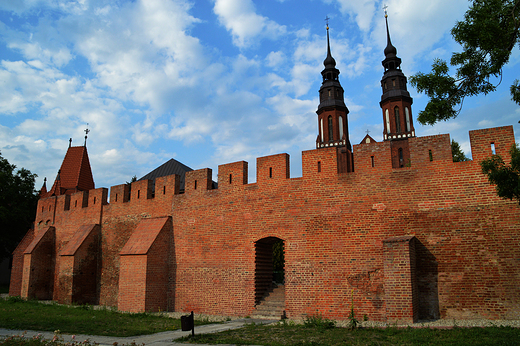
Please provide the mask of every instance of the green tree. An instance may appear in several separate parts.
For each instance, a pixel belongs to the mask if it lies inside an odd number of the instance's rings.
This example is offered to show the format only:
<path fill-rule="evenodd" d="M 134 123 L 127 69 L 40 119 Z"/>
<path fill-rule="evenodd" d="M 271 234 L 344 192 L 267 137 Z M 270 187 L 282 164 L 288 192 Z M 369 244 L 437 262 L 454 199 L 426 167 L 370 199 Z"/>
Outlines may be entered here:
<path fill-rule="evenodd" d="M 7 159 L 3 158 L 0 152 L 0 260 L 10 256 L 19 242 L 31 227 L 35 217 L 37 202 L 39 197 L 34 187 L 35 183 L 36 174 L 32 174 L 29 170 L 22 168 L 15 172 L 16 166 L 9 163 Z"/>
<path fill-rule="evenodd" d="M 452 152 L 453 162 L 460 162 L 467 161 L 470 159 L 466 157 L 459 144 L 459 143 L 452 139 L 451 146 Z"/>
<path fill-rule="evenodd" d="M 503 66 L 508 63 L 512 51 L 519 41 L 520 11 L 520 0 L 473 0 L 472 4 L 466 13 L 463 21 L 458 21 L 451 31 L 452 36 L 463 48 L 462 52 L 452 54 L 450 64 L 456 67 L 456 73 L 454 78 L 449 73 L 449 67 L 445 61 L 437 59 L 433 62 L 432 71 L 426 74 L 420 72 L 410 77 L 411 84 L 420 92 L 425 93 L 430 99 L 424 110 L 419 113 L 418 119 L 419 123 L 432 125 L 439 121 L 454 118 L 459 114 L 465 97 L 486 94 L 495 90 L 501 79 Z M 520 82 L 516 79 L 510 89 L 513 101 L 520 105 Z"/>
<path fill-rule="evenodd" d="M 498 196 L 512 200 L 515 199 L 520 203 L 520 148 L 515 143 L 510 150 L 511 157 L 511 161 L 509 165 L 506 165 L 503 159 L 498 155 L 493 155 L 491 158 L 484 160 L 480 163 L 483 173 L 487 175 L 489 182 L 496 185 L 496 189 Z"/>

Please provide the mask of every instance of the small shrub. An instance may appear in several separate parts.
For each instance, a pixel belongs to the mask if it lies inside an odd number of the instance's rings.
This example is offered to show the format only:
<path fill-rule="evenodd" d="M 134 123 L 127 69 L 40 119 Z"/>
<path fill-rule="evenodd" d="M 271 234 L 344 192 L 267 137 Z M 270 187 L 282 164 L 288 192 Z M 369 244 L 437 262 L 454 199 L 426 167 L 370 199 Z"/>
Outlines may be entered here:
<path fill-rule="evenodd" d="M 355 330 L 358 327 L 359 321 L 356 319 L 354 309 L 354 291 L 352 288 L 352 292 L 351 311 L 349 317 L 348 316 L 349 322 L 347 328 L 351 330 Z"/>
<path fill-rule="evenodd" d="M 305 318 L 303 322 L 304 326 L 307 328 L 313 328 L 321 330 L 327 329 L 331 329 L 335 327 L 335 322 L 332 320 L 326 319 L 319 315 L 315 315 L 317 316 L 310 316 Z"/>
<path fill-rule="evenodd" d="M 25 300 L 19 296 L 11 296 L 7 297 L 6 301 L 9 303 L 16 303 L 25 302 Z"/>

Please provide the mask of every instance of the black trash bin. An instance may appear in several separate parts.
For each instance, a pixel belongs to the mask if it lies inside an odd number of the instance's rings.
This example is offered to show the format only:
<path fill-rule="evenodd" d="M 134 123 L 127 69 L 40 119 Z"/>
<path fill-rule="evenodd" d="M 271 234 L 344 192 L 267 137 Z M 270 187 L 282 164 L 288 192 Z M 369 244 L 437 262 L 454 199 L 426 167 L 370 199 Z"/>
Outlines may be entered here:
<path fill-rule="evenodd" d="M 194 335 L 194 317 L 193 310 L 190 315 L 187 315 L 181 316 L 181 330 L 184 331 L 192 331 L 192 335 Z"/>

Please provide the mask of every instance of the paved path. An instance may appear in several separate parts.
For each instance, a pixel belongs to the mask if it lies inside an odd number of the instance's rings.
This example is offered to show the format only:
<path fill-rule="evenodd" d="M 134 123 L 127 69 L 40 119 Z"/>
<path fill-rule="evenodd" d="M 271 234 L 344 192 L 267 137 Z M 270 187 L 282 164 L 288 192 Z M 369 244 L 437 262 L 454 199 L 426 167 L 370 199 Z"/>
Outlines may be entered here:
<path fill-rule="evenodd" d="M 100 345 L 105 346 L 112 346 L 116 342 L 120 345 L 125 344 L 127 345 L 133 342 L 139 345 L 145 344 L 145 346 L 158 346 L 187 345 L 179 342 L 175 342 L 172 340 L 191 335 L 191 331 L 184 332 L 179 330 L 146 335 L 127 337 L 97 336 L 91 335 L 75 335 L 75 340 L 81 342 L 87 339 Z M 195 334 L 216 333 L 222 331 L 240 328 L 244 326 L 246 323 L 265 324 L 277 322 L 273 320 L 240 319 L 219 324 L 210 324 L 195 327 Z M 40 334 L 46 339 L 51 341 L 55 333 L 51 332 L 26 331 L 25 336 L 29 338 Z M 13 335 L 21 335 L 25 331 L 19 330 L 0 329 L 0 338 L 7 337 Z M 61 334 L 64 341 L 68 341 L 72 340 L 72 334 Z"/>

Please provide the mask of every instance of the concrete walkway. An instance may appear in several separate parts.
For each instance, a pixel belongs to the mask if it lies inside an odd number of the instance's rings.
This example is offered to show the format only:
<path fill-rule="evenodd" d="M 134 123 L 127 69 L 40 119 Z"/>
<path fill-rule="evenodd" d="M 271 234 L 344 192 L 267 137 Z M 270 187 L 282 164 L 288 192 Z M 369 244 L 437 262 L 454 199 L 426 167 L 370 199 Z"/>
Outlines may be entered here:
<path fill-rule="evenodd" d="M 186 345 L 185 343 L 175 342 L 173 340 L 186 336 L 191 335 L 191 331 L 184 332 L 179 329 L 174 331 L 170 331 L 147 335 L 127 337 L 97 336 L 91 335 L 75 335 L 75 341 L 82 342 L 87 339 L 102 346 L 113 346 L 115 342 L 119 345 L 125 344 L 128 345 L 133 342 L 138 345 L 152 346 L 159 346 Z M 246 324 L 254 323 L 257 324 L 267 324 L 277 322 L 274 320 L 241 319 L 219 324 L 211 324 L 199 326 L 195 326 L 195 335 L 220 332 L 222 331 L 241 328 Z M 20 335 L 24 334 L 26 338 L 31 338 L 39 334 L 47 340 L 51 340 L 54 336 L 54 332 L 45 332 L 31 331 L 0 329 L 0 338 L 4 338 L 13 335 Z M 72 341 L 72 334 L 60 334 L 65 342 Z"/>

